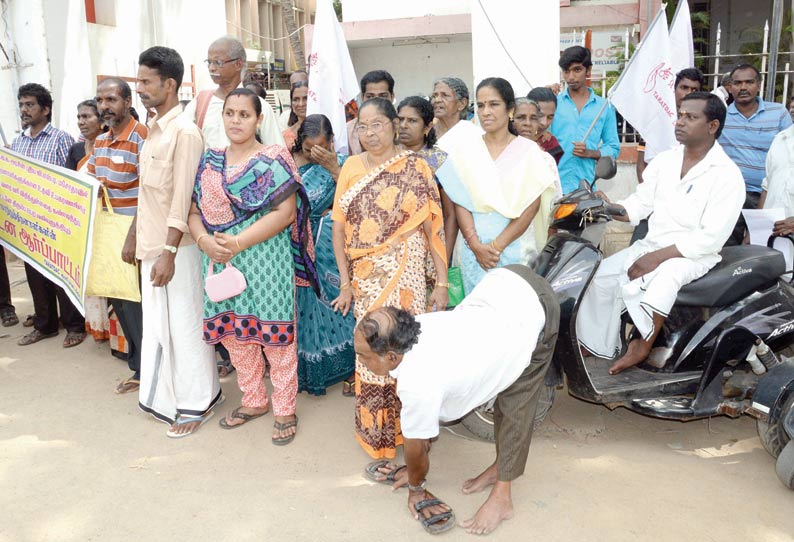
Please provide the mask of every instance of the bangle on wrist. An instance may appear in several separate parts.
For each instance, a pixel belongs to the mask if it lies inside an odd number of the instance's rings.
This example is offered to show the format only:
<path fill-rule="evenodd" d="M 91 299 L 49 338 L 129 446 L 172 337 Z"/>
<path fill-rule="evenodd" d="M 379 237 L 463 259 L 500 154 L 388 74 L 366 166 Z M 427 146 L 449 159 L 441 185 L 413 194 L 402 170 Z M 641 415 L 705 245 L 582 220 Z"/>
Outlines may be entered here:
<path fill-rule="evenodd" d="M 242 250 L 239 240 L 239 236 L 235 236 L 235 241 L 238 252 L 241 252 Z"/>
<path fill-rule="evenodd" d="M 351 284 L 350 282 L 346 282 L 340 285 L 340 290 L 343 291 L 351 288 Z"/>
<path fill-rule="evenodd" d="M 205 233 L 200 235 L 199 236 L 196 240 L 196 244 L 200 247 L 200 241 L 205 237 L 209 237 L 209 233 Z"/>
<path fill-rule="evenodd" d="M 436 282 L 435 287 L 438 288 L 444 288 L 448 289 L 449 287 L 449 283 L 447 282 Z"/>
<path fill-rule="evenodd" d="M 504 250 L 498 247 L 495 238 L 490 244 L 492 248 L 501 254 L 503 251 Z"/>

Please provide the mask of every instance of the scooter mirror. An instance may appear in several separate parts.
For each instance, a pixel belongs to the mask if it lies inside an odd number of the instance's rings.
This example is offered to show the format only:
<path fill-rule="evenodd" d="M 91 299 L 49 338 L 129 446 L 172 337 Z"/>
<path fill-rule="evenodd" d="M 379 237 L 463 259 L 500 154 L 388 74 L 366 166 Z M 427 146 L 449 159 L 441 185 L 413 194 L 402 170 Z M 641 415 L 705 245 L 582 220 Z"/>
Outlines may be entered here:
<path fill-rule="evenodd" d="M 616 160 L 610 156 L 603 156 L 597 160 L 595 170 L 595 179 L 611 179 L 617 174 L 617 167 Z"/>

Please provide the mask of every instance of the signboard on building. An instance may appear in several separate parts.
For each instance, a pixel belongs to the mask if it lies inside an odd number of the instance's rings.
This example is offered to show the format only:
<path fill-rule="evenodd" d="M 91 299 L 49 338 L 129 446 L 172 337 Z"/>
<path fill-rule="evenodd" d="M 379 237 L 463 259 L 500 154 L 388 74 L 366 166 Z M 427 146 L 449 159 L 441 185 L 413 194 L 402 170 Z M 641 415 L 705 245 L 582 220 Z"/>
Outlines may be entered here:
<path fill-rule="evenodd" d="M 280 59 L 276 58 L 271 65 L 271 71 L 276 72 L 284 72 L 285 70 L 285 59 Z"/>
<path fill-rule="evenodd" d="M 625 39 L 626 27 L 604 27 L 592 30 L 591 51 L 594 74 L 599 74 L 603 71 L 609 72 L 620 68 L 619 56 L 621 56 L 625 46 Z M 566 31 L 560 33 L 560 51 L 574 45 L 583 45 L 584 39 L 584 31 L 578 30 L 574 31 Z M 630 41 L 632 29 L 629 28 Z"/>

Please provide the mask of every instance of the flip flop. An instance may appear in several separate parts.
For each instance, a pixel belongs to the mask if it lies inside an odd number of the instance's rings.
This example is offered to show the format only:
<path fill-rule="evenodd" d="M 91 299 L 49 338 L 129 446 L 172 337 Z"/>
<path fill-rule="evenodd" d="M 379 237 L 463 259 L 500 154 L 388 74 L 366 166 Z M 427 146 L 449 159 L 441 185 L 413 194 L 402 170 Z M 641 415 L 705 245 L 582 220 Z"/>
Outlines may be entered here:
<path fill-rule="evenodd" d="M 71 348 L 80 345 L 85 339 L 87 335 L 85 332 L 68 332 L 63 342 L 63 348 Z"/>
<path fill-rule="evenodd" d="M 274 422 L 274 428 L 279 431 L 283 431 L 292 427 L 297 427 L 298 423 L 297 415 L 294 420 L 287 422 L 282 423 L 277 421 Z M 271 442 L 275 445 L 281 446 L 286 445 L 293 441 L 297 433 L 293 433 L 286 437 L 273 437 Z"/>
<path fill-rule="evenodd" d="M 44 333 L 38 330 L 34 330 L 21 338 L 17 343 L 20 346 L 24 346 L 33 344 L 42 340 L 48 338 L 54 337 L 58 335 L 58 331 L 50 333 Z"/>
<path fill-rule="evenodd" d="M 243 413 L 238 410 L 243 407 L 238 407 L 231 411 L 231 418 L 243 420 L 243 423 L 233 425 L 229 425 L 226 421 L 226 416 L 223 417 L 219 422 L 220 427 L 226 429 L 234 429 L 240 427 L 253 420 L 259 417 L 263 416 L 269 412 L 269 410 L 260 414 L 254 415 Z"/>
<path fill-rule="evenodd" d="M 173 432 L 170 428 L 166 433 L 167 436 L 171 438 L 183 438 L 193 434 L 205 423 L 215 415 L 214 410 L 212 410 L 199 417 L 187 417 L 178 414 L 175 421 L 176 425 L 186 425 L 192 423 L 199 422 L 199 425 L 193 431 L 182 433 Z"/>
<path fill-rule="evenodd" d="M 356 394 L 355 389 L 355 381 L 347 380 L 342 381 L 342 395 L 348 397 L 355 397 Z"/>
<path fill-rule="evenodd" d="M 390 472 L 385 474 L 379 471 L 379 469 L 388 466 L 392 461 L 386 459 L 370 462 L 365 469 L 365 474 L 368 479 L 374 482 L 385 485 L 393 485 L 396 480 L 396 476 L 399 472 L 407 467 L 407 465 L 397 465 Z M 378 479 L 379 476 L 385 476 L 385 479 Z"/>
<path fill-rule="evenodd" d="M 232 364 L 230 360 L 221 359 L 216 362 L 219 377 L 224 378 L 232 373 L 236 370 Z"/>
<path fill-rule="evenodd" d="M 419 520 L 426 531 L 431 534 L 440 534 L 454 528 L 456 521 L 454 512 L 450 511 L 434 515 L 428 518 L 424 518 L 421 514 L 422 510 L 428 507 L 443 504 L 444 502 L 436 498 L 422 500 L 414 505 L 415 510 L 420 514 Z"/>
<path fill-rule="evenodd" d="M 116 386 L 115 390 L 114 390 L 116 394 L 125 394 L 133 392 L 138 391 L 140 387 L 140 380 L 131 377 L 125 379 Z"/>

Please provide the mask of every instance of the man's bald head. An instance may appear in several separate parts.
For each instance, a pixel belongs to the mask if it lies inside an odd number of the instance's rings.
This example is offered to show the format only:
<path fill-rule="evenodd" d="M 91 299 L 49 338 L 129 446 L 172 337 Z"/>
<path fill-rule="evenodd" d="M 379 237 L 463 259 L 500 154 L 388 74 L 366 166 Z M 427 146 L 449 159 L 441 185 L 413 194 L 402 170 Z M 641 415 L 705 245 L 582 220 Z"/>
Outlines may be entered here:
<path fill-rule="evenodd" d="M 231 59 L 240 59 L 245 61 L 247 57 L 245 49 L 241 41 L 234 37 L 230 36 L 225 36 L 217 39 L 210 45 L 209 50 L 224 48 L 230 60 Z"/>
<path fill-rule="evenodd" d="M 397 354 L 403 354 L 408 351 L 418 342 L 418 338 L 421 332 L 421 326 L 409 312 L 393 307 L 381 307 L 365 315 L 358 324 L 357 329 L 375 354 L 382 355 L 388 352 L 393 352 Z"/>
<path fill-rule="evenodd" d="M 303 70 L 297 70 L 290 75 L 289 79 L 290 87 L 296 83 L 303 81 L 308 81 L 308 73 Z"/>

